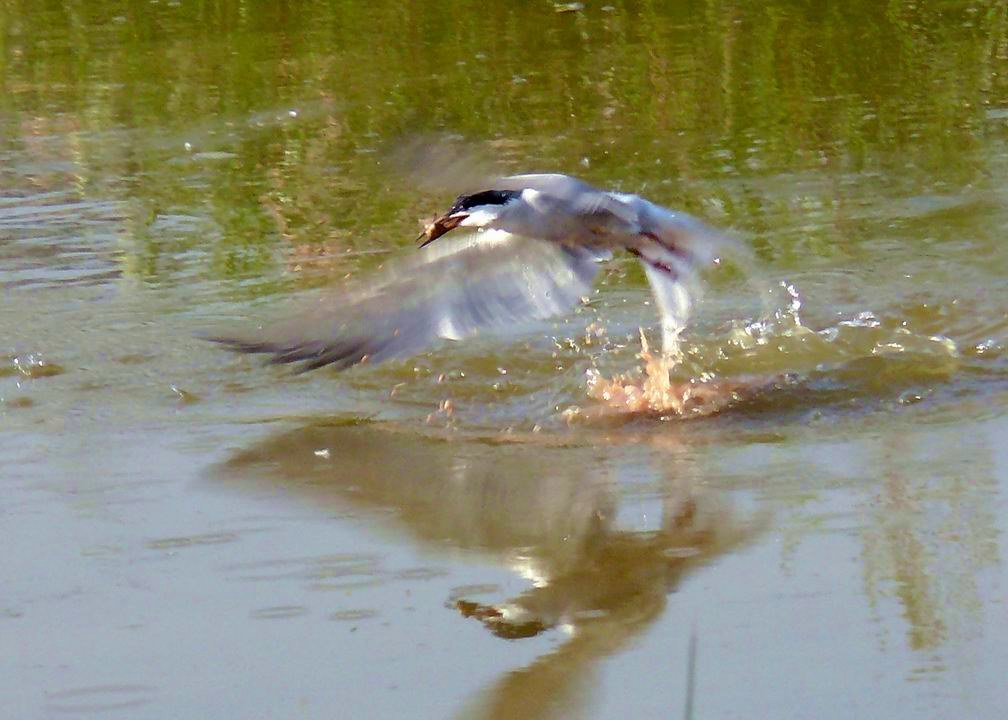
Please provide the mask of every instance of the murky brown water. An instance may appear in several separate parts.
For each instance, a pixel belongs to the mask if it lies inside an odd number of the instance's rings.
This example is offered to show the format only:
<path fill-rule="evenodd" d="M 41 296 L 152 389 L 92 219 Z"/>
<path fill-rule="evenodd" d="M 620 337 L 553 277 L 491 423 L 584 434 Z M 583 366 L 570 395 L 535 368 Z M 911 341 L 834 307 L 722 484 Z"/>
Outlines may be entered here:
<path fill-rule="evenodd" d="M 997 717 L 1006 702 L 1005 545 L 1008 481 L 1008 251 L 1008 5 L 1003 2 L 792 4 L 684 3 L 670 10 L 628 2 L 557 13 L 551 5 L 252 4 L 246 3 L 6 3 L 0 11 L 0 503 L 5 553 L 0 619 L 10 669 L 0 675 L 0 696 L 10 717 L 781 717 Z M 693 212 L 732 232 L 753 255 L 714 272 L 672 381 L 718 388 L 716 414 L 650 412 L 639 327 L 654 340 L 655 317 L 643 276 L 632 261 L 611 263 L 591 300 L 564 319 L 374 367 L 293 376 L 198 341 L 199 330 L 278 314 L 412 249 L 412 238 L 451 198 L 396 170 L 389 148 L 454 134 L 507 170 L 560 170 Z"/>

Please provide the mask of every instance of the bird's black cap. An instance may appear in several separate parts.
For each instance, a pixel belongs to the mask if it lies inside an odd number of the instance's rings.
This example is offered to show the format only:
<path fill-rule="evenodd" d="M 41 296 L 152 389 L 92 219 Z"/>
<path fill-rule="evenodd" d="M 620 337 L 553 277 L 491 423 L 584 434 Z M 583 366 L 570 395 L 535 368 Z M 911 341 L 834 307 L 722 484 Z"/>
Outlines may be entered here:
<path fill-rule="evenodd" d="M 520 192 L 508 190 L 488 190 L 468 195 L 462 195 L 457 198 L 451 208 L 442 216 L 429 225 L 417 239 L 421 247 L 423 247 L 457 226 L 465 217 L 463 213 L 472 208 L 485 205 L 504 205 L 509 201 L 520 196 Z"/>
<path fill-rule="evenodd" d="M 520 191 L 502 190 L 488 190 L 472 194 L 459 196 L 447 214 L 449 215 L 483 205 L 502 205 L 515 198 L 519 197 Z"/>

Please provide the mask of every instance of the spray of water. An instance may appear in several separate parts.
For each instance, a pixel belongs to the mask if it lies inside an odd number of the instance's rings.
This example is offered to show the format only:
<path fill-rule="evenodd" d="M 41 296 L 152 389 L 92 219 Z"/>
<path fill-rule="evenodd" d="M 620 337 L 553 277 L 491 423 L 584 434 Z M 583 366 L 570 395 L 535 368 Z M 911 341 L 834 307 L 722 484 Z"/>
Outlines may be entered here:
<path fill-rule="evenodd" d="M 642 330 L 638 367 L 631 372 L 608 377 L 594 367 L 587 372 L 587 394 L 599 404 L 590 411 L 579 410 L 575 415 L 647 415 L 675 418 L 692 418 L 712 415 L 756 396 L 768 396 L 781 387 L 829 385 L 854 394 L 866 392 L 883 393 L 930 380 L 948 378 L 960 365 L 959 345 L 947 336 L 915 331 L 901 318 L 881 318 L 867 310 L 816 331 L 802 323 L 803 298 L 795 285 L 784 280 L 769 290 L 769 307 L 762 317 L 729 324 L 723 331 L 695 344 L 685 344 L 673 354 L 654 351 Z"/>

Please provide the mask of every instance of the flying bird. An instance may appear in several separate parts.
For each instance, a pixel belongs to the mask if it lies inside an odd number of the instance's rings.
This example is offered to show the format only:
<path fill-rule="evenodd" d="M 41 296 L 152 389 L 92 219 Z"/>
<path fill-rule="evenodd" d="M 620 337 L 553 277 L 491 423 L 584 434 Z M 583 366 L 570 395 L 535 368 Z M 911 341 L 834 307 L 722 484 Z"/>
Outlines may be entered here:
<path fill-rule="evenodd" d="M 674 353 L 693 306 L 692 288 L 698 269 L 712 262 L 718 250 L 733 242 L 725 235 L 686 213 L 670 210 L 636 195 L 600 190 L 576 178 L 560 174 L 524 174 L 487 180 L 486 189 L 459 196 L 447 212 L 428 225 L 418 239 L 422 251 L 326 298 L 301 316 L 260 328 L 251 336 L 215 336 L 207 338 L 240 352 L 269 354 L 273 363 L 300 363 L 300 372 L 330 365 L 338 369 L 415 354 L 441 339 L 460 340 L 484 329 L 500 328 L 563 314 L 590 292 L 601 262 L 623 249 L 640 259 L 659 309 L 664 352 Z M 471 230 L 457 240 L 441 237 L 458 229 Z"/>

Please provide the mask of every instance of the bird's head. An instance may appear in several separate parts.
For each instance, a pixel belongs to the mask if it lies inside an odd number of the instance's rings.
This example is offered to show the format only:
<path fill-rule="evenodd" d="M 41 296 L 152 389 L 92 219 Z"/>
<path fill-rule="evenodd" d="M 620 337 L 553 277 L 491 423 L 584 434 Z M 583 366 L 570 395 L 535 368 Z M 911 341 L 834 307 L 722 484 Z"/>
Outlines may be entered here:
<path fill-rule="evenodd" d="M 421 242 L 420 247 L 427 245 L 459 225 L 482 227 L 500 214 L 503 207 L 520 196 L 520 192 L 505 190 L 489 190 L 472 194 L 459 196 L 448 211 L 426 227 L 424 231 L 417 239 Z"/>

